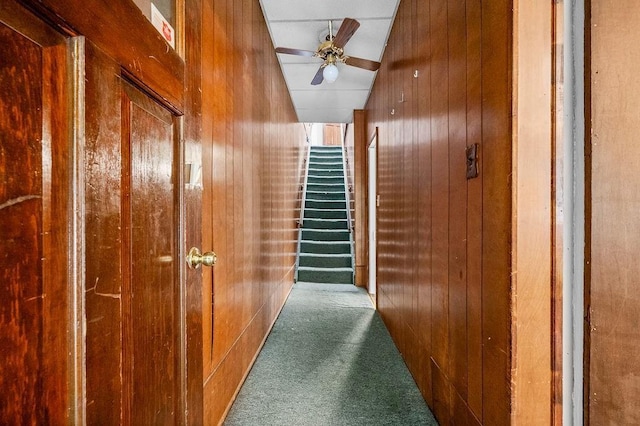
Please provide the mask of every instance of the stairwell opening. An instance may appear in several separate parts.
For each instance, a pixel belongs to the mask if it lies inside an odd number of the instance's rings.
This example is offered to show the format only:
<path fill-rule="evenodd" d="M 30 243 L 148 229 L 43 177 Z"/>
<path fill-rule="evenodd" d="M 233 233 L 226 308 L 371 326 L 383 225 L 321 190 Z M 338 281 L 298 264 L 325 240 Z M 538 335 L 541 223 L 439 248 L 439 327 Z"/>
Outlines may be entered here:
<path fill-rule="evenodd" d="M 338 284 L 354 284 L 354 257 L 349 195 L 343 141 L 344 125 L 314 124 L 309 126 L 309 143 L 305 169 L 296 270 L 296 282 Z"/>

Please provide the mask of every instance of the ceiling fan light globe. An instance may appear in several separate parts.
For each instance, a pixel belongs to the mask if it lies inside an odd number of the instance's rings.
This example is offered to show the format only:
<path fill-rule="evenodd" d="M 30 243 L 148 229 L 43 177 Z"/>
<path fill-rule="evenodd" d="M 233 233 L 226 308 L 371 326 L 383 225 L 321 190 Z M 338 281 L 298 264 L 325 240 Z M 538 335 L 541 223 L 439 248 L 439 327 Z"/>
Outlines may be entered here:
<path fill-rule="evenodd" d="M 333 64 L 329 64 L 324 68 L 323 73 L 324 81 L 325 79 L 328 83 L 332 83 L 335 82 L 338 77 L 339 73 L 337 66 Z"/>

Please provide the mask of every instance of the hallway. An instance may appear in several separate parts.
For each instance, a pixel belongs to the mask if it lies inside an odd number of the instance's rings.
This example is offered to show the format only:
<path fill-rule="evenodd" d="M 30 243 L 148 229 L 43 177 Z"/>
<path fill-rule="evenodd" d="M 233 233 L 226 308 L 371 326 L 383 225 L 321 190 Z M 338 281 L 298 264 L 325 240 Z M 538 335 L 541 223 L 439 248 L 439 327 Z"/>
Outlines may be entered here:
<path fill-rule="evenodd" d="M 441 425 L 576 424 L 640 424 L 640 281 L 640 215 L 639 81 L 634 65 L 640 56 L 640 1 L 400 0 L 372 85 L 356 77 L 362 107 L 341 103 L 351 77 L 345 68 L 333 85 L 309 83 L 329 61 L 377 58 L 356 53 L 358 43 L 370 46 L 368 26 L 355 2 L 272 0 L 3 0 L 0 7 L 0 349 L 0 424 L 220 425 L 239 394 L 227 424 L 286 422 L 278 413 L 310 421 L 410 424 L 428 415 L 414 385 Z M 306 116 L 320 100 L 342 111 L 346 213 L 330 200 L 341 190 L 303 200 L 310 123 L 328 122 Z M 315 24 L 362 21 L 346 51 L 320 58 L 326 35 L 313 34 L 288 5 L 316 14 Z M 318 280 L 297 275 L 299 265 L 314 273 L 330 266 L 344 268 L 337 293 L 293 283 Z M 337 229 L 344 229 L 344 216 L 352 235 L 339 253 L 322 251 Z M 283 67 L 282 46 L 305 53 Z M 303 82 L 304 103 L 294 102 L 291 83 Z M 296 260 L 299 233 L 305 237 L 303 263 Z M 392 1 L 375 0 L 365 11 L 384 10 Z M 265 19 L 265 4 L 283 13 L 279 19 Z M 268 390 L 250 393 L 257 374 Z M 376 290 L 375 312 L 362 292 Z M 241 419 L 241 413 L 255 413 L 265 420 Z M 258 358 L 246 388 L 239 390 Z M 321 316 L 323 305 L 337 316 Z M 262 357 L 258 354 L 275 324 Z M 294 404 L 277 407 L 276 398 Z M 278 381 L 297 372 L 291 383 Z M 316 334 L 303 331 L 323 324 Z M 302 208 L 311 214 L 301 223 Z"/>
<path fill-rule="evenodd" d="M 273 425 L 437 425 L 435 421 L 377 312 L 373 308 L 365 290 L 346 284 L 321 284 L 298 282 L 294 287 L 259 356 L 229 413 L 225 426 Z"/>

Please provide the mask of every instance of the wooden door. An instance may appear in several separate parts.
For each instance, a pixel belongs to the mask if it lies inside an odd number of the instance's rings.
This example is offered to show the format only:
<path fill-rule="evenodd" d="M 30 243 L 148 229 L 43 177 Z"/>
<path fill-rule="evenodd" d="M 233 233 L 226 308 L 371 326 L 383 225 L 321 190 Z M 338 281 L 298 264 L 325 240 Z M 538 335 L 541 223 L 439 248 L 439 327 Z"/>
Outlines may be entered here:
<path fill-rule="evenodd" d="M 341 126 L 333 124 L 324 124 L 324 136 L 323 145 L 330 146 L 338 146 L 342 144 L 341 131 Z"/>
<path fill-rule="evenodd" d="M 106 53 L 87 41 L 85 47 L 87 194 L 87 281 L 92 284 L 87 294 L 87 401 L 95 401 L 87 407 L 87 422 L 135 424 L 185 424 L 185 326 L 181 319 L 185 316 L 181 301 L 184 265 L 182 244 L 184 228 L 181 224 L 181 192 L 180 167 L 183 149 L 180 141 L 181 117 L 143 89 L 127 81 L 120 66 Z"/>
<path fill-rule="evenodd" d="M 176 170 L 178 118 L 132 85 L 123 82 L 122 111 L 123 192 L 123 241 L 126 247 L 124 264 L 126 269 L 123 285 L 124 326 L 123 353 L 127 407 L 133 424 L 175 424 L 180 417 L 182 381 L 180 339 L 181 330 L 180 313 L 179 266 L 183 264 L 179 258 L 178 243 L 179 217 Z"/>
<path fill-rule="evenodd" d="M 69 366 L 75 349 L 70 344 L 74 331 L 66 332 L 70 317 L 69 300 L 75 286 L 67 266 L 70 258 L 70 248 L 68 240 L 74 221 L 69 208 L 70 199 L 69 186 L 70 155 L 68 143 L 67 40 L 11 2 L 0 4 L 0 355 L 0 424 L 65 424 L 69 422 L 74 372 Z"/>

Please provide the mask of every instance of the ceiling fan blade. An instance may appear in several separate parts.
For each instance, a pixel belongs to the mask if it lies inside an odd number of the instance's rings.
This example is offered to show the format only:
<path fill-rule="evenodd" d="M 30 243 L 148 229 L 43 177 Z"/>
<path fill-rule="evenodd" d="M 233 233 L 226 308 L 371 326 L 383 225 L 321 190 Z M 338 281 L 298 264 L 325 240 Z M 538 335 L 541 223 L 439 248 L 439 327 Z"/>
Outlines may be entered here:
<path fill-rule="evenodd" d="M 378 70 L 381 64 L 378 62 L 370 60 L 354 57 L 348 57 L 345 61 L 346 64 L 349 65 L 369 70 L 374 71 Z"/>
<path fill-rule="evenodd" d="M 318 85 L 322 83 L 324 79 L 323 72 L 324 67 L 322 65 L 318 70 L 311 83 L 313 85 Z"/>
<path fill-rule="evenodd" d="M 316 52 L 312 51 L 304 50 L 289 48 L 282 47 L 278 47 L 274 50 L 278 53 L 288 54 L 302 56 L 308 57 L 312 57 L 314 56 Z"/>
<path fill-rule="evenodd" d="M 359 27 L 360 23 L 356 20 L 351 18 L 345 18 L 342 23 L 338 31 L 333 40 L 333 44 L 338 47 L 342 48 L 350 39 Z"/>

